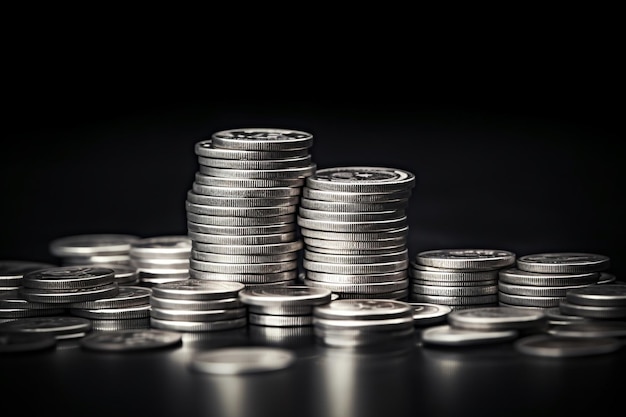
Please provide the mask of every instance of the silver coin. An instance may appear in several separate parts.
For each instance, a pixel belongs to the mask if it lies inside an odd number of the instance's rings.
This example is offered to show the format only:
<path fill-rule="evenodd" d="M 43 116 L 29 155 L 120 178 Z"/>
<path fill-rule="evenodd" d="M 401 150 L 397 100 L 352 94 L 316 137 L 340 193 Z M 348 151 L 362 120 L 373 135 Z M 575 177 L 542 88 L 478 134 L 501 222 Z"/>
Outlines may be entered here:
<path fill-rule="evenodd" d="M 275 159 L 250 160 L 225 159 L 200 156 L 197 157 L 198 164 L 202 166 L 231 169 L 252 170 L 264 170 L 287 169 L 291 168 L 308 166 L 312 163 L 312 158 L 310 154 L 298 157 Z"/>
<path fill-rule="evenodd" d="M 557 307 L 561 301 L 566 298 L 563 296 L 539 296 L 517 295 L 500 292 L 498 294 L 498 300 L 504 303 L 519 306 L 539 307 L 544 308 Z"/>
<path fill-rule="evenodd" d="M 53 264 L 44 262 L 21 260 L 0 260 L 0 284 L 5 283 L 12 279 L 20 281 L 24 274 L 37 270 L 50 268 L 58 266 Z M 0 285 L 1 287 L 6 285 Z"/>
<path fill-rule="evenodd" d="M 432 267 L 421 265 L 415 262 L 411 262 L 409 266 L 409 273 L 413 278 L 426 281 L 434 281 L 465 282 L 496 281 L 498 278 L 498 269 L 480 270 L 473 270 L 451 269 Z"/>
<path fill-rule="evenodd" d="M 201 261 L 210 262 L 232 264 L 257 264 L 281 262 L 298 260 L 299 254 L 297 251 L 266 255 L 232 255 L 215 253 L 203 252 L 192 250 L 190 262 L 192 259 Z"/>
<path fill-rule="evenodd" d="M 328 331 L 339 330 L 357 329 L 361 332 L 381 332 L 396 331 L 404 329 L 413 329 L 414 325 L 414 321 L 411 313 L 402 317 L 374 319 L 336 319 L 324 318 L 314 314 L 312 324 L 318 329 L 324 332 Z"/>
<path fill-rule="evenodd" d="M 572 323 L 586 321 L 591 320 L 581 316 L 566 314 L 560 311 L 560 307 L 553 307 L 551 308 L 543 309 L 543 310 L 550 325 L 568 325 Z"/>
<path fill-rule="evenodd" d="M 150 317 L 151 311 L 151 307 L 149 303 L 145 304 L 115 308 L 98 308 L 94 309 L 82 308 L 69 308 L 68 312 L 75 316 L 91 319 L 110 319 L 114 320 L 123 319 L 134 319 Z"/>
<path fill-rule="evenodd" d="M 15 289 L 11 290 L 0 291 L 0 309 L 24 309 L 33 310 L 40 309 L 59 308 L 55 305 L 51 305 L 47 303 L 42 303 L 32 302 L 27 300 L 22 296 L 20 290 L 20 286 Z"/>
<path fill-rule="evenodd" d="M 566 326 L 555 326 L 548 329 L 548 333 L 553 335 L 565 337 L 578 338 L 593 338 L 614 337 L 619 338 L 626 337 L 626 321 L 620 320 L 589 320 L 569 324 Z"/>
<path fill-rule="evenodd" d="M 198 242 L 196 241 L 192 242 L 193 249 L 201 252 L 222 254 L 231 255 L 272 255 L 286 253 L 296 252 L 303 248 L 303 240 L 295 240 L 293 241 L 268 244 L 215 244 Z"/>
<path fill-rule="evenodd" d="M 65 304 L 76 302 L 92 301 L 97 299 L 111 297 L 115 296 L 119 291 L 119 287 L 117 283 L 113 282 L 112 283 L 95 287 L 63 289 L 44 289 L 24 287 L 20 287 L 18 291 L 22 297 L 28 301 L 38 303 Z"/>
<path fill-rule="evenodd" d="M 125 253 L 126 254 L 102 255 L 80 256 L 71 256 L 63 257 L 61 261 L 61 266 L 102 266 L 119 265 L 123 266 L 130 265 L 131 258 L 129 254 Z"/>
<path fill-rule="evenodd" d="M 385 262 L 390 262 L 408 260 L 408 249 L 404 249 L 390 253 L 384 253 L 372 255 L 352 255 L 330 254 L 321 253 L 305 248 L 303 255 L 304 259 L 307 259 L 311 261 L 341 264 L 363 264 Z"/>
<path fill-rule="evenodd" d="M 417 264 L 441 268 L 460 269 L 481 270 L 503 268 L 511 265 L 515 263 L 516 255 L 512 251 L 493 249 L 439 249 L 419 252 L 416 256 L 415 260 Z"/>
<path fill-rule="evenodd" d="M 334 284 L 344 284 L 348 285 L 353 284 L 366 284 L 385 283 L 402 281 L 408 281 L 408 276 L 405 270 L 388 272 L 361 274 L 346 274 L 328 273 L 308 270 L 305 273 L 303 280 L 322 282 Z M 402 284 L 403 287 L 408 286 L 408 282 L 406 282 L 406 285 Z"/>
<path fill-rule="evenodd" d="M 576 338 L 542 334 L 522 337 L 514 343 L 515 349 L 524 354 L 545 357 L 578 357 L 612 353 L 618 350 L 622 347 L 622 343 L 616 339 L 612 338 Z"/>
<path fill-rule="evenodd" d="M 313 323 L 313 314 L 303 315 L 273 315 L 261 314 L 250 312 L 248 315 L 248 320 L 250 324 L 255 325 L 275 327 L 286 327 L 307 326 L 311 326 Z"/>
<path fill-rule="evenodd" d="M 281 282 L 288 280 L 296 280 L 299 271 L 296 269 L 285 271 L 269 273 L 231 273 L 199 271 L 192 268 L 189 272 L 192 279 L 211 281 L 229 281 L 243 283 L 247 285 L 252 284 L 267 284 Z"/>
<path fill-rule="evenodd" d="M 314 189 L 306 186 L 302 188 L 302 198 L 324 201 L 350 203 L 375 203 L 390 202 L 400 200 L 408 201 L 412 194 L 411 190 L 409 189 L 398 190 L 386 192 L 370 192 L 366 193 L 362 192 L 334 191 Z"/>
<path fill-rule="evenodd" d="M 214 186 L 200 184 L 195 181 L 192 185 L 192 191 L 197 194 L 203 195 L 227 197 L 242 198 L 281 198 L 300 195 L 301 191 L 300 187 L 262 187 L 254 188 Z"/>
<path fill-rule="evenodd" d="M 188 321 L 166 320 L 150 317 L 150 324 L 152 328 L 182 332 L 200 332 L 221 331 L 245 327 L 247 324 L 247 317 L 244 316 L 239 318 L 227 320 L 205 321 Z"/>
<path fill-rule="evenodd" d="M 196 183 L 204 185 L 229 188 L 251 188 L 292 187 L 301 188 L 305 182 L 305 178 L 238 178 L 232 178 L 215 176 L 202 174 L 201 172 L 196 172 L 194 178 Z"/>
<path fill-rule="evenodd" d="M 213 147 L 217 148 L 268 151 L 277 151 L 301 149 L 306 149 L 311 147 L 313 143 L 313 134 L 303 131 L 279 128 L 273 128 L 261 127 L 259 128 L 245 128 L 224 130 L 213 133 L 211 137 Z"/>
<path fill-rule="evenodd" d="M 245 288 L 244 284 L 236 282 L 220 281 L 210 281 L 190 278 L 190 279 L 155 285 L 152 289 L 152 296 L 162 298 L 169 298 L 191 300 L 211 300 L 237 297 L 239 292 Z"/>
<path fill-rule="evenodd" d="M 113 308 L 120 308 L 144 305 L 149 303 L 152 290 L 148 288 L 137 286 L 129 286 L 120 286 L 117 294 L 109 298 L 101 298 L 96 300 L 90 301 L 77 302 L 68 304 L 67 308 L 86 309 Z"/>
<path fill-rule="evenodd" d="M 318 281 L 306 278 L 305 277 L 304 282 L 307 286 L 326 288 L 332 291 L 331 292 L 361 294 L 374 294 L 387 293 L 402 290 L 408 288 L 408 280 L 389 281 L 358 284 L 360 283 L 346 283 L 348 284 L 325 281 Z"/>
<path fill-rule="evenodd" d="M 491 330 L 487 331 L 463 329 L 457 328 L 446 324 L 442 325 L 438 325 L 426 328 L 421 333 L 421 339 L 425 344 L 449 346 L 467 346 L 506 342 L 516 339 L 519 335 L 518 331 L 513 329 L 501 330 Z"/>
<path fill-rule="evenodd" d="M 186 214 L 187 221 L 200 224 L 224 226 L 257 226 L 277 224 L 292 223 L 296 223 L 296 213 L 274 216 L 266 216 L 262 217 L 258 216 L 254 217 L 216 216 L 197 214 L 188 211 Z"/>
<path fill-rule="evenodd" d="M 613 274 L 605 271 L 601 271 L 600 274 L 597 284 L 602 284 L 613 283 L 616 281 L 617 277 Z"/>
<path fill-rule="evenodd" d="M 52 316 L 48 317 L 32 317 L 22 318 L 4 323 L 0 323 L 0 332 L 9 332 L 45 334 L 52 335 L 59 339 L 82 337 L 92 329 L 92 324 L 90 320 L 85 318 L 70 316 Z"/>
<path fill-rule="evenodd" d="M 307 179 L 306 186 L 316 189 L 335 191 L 374 192 L 401 190 L 414 187 L 416 179 L 414 174 L 408 171 L 396 168 L 365 166 L 350 166 L 346 167 L 338 167 L 318 169 L 315 174 Z"/>
<path fill-rule="evenodd" d="M 566 295 L 566 299 L 570 303 L 595 306 L 626 306 L 626 284 L 603 284 L 583 287 L 569 290 Z"/>
<path fill-rule="evenodd" d="M 532 272 L 522 270 L 516 267 L 512 267 L 499 270 L 498 274 L 500 282 L 515 285 L 523 285 L 545 287 L 551 287 L 577 285 L 592 284 L 597 283 L 599 276 L 599 272 L 563 273 Z"/>
<path fill-rule="evenodd" d="M 189 237 L 195 242 L 219 245 L 261 245 L 283 243 L 294 242 L 298 237 L 297 232 L 289 232 L 268 234 L 256 235 L 221 235 L 188 231 Z"/>
<path fill-rule="evenodd" d="M 196 204 L 186 200 L 185 203 L 186 212 L 208 216 L 229 217 L 270 217 L 282 215 L 292 214 L 296 213 L 297 205 L 258 207 L 221 207 L 212 205 L 200 204 Z"/>
<path fill-rule="evenodd" d="M 427 303 L 410 302 L 408 303 L 413 309 L 413 318 L 415 326 L 428 326 L 445 322 L 447 321 L 447 316 L 453 311 L 449 306 Z"/>
<path fill-rule="evenodd" d="M 240 198 L 214 196 L 199 194 L 190 189 L 187 193 L 186 200 L 191 203 L 199 205 L 222 207 L 247 208 L 266 207 L 276 207 L 297 205 L 299 202 L 299 196 L 277 197 L 272 197 L 248 198 L 244 197 Z"/>
<path fill-rule="evenodd" d="M 239 299 L 246 304 L 256 306 L 275 306 L 279 305 L 284 306 L 309 306 L 325 304 L 331 301 L 331 292 L 329 289 L 290 285 L 289 286 L 262 288 L 246 288 L 239 293 Z"/>
<path fill-rule="evenodd" d="M 314 307 L 314 315 L 321 318 L 336 319 L 340 320 L 349 319 L 367 320 L 394 318 L 412 316 L 413 310 L 411 305 L 405 302 L 385 299 L 351 299 L 347 300 L 335 300 L 323 305 Z"/>
<path fill-rule="evenodd" d="M 452 306 L 456 306 L 475 305 L 495 303 L 498 301 L 498 294 L 492 294 L 472 296 L 449 296 L 431 295 L 416 293 L 411 293 L 411 297 L 413 301 Z"/>
<path fill-rule="evenodd" d="M 156 349 L 180 345 L 182 342 L 182 336 L 180 333 L 155 329 L 125 329 L 119 330 L 93 333 L 88 335 L 81 339 L 80 346 L 86 349 L 104 351 L 113 351 L 118 352 Z"/>
<path fill-rule="evenodd" d="M 314 305 L 309 305 L 285 304 L 277 303 L 274 305 L 261 306 L 255 305 L 247 305 L 248 312 L 263 315 L 286 316 L 297 316 L 312 315 Z"/>
<path fill-rule="evenodd" d="M 259 160 L 276 159 L 293 158 L 305 156 L 309 154 L 308 147 L 302 149 L 265 151 L 259 150 L 232 149 L 226 148 L 215 148 L 212 144 L 212 138 L 205 138 L 195 143 L 194 148 L 195 155 L 211 158 L 225 159 L 246 160 Z"/>
<path fill-rule="evenodd" d="M 400 271 L 406 271 L 408 264 L 408 259 L 396 261 L 373 263 L 345 264 L 330 263 L 317 261 L 313 261 L 304 257 L 302 266 L 305 270 L 310 271 L 322 272 L 334 274 L 359 274 L 384 273 Z"/>
<path fill-rule="evenodd" d="M 200 165 L 198 170 L 202 175 L 230 178 L 266 179 L 288 179 L 293 180 L 307 177 L 311 175 L 316 171 L 317 167 L 316 163 L 312 163 L 307 166 L 301 167 L 286 168 L 278 169 L 244 169 L 222 168 L 218 168 Z"/>
<path fill-rule="evenodd" d="M 498 289 L 497 285 L 485 285 L 463 286 L 438 286 L 430 284 L 417 284 L 413 283 L 411 286 L 411 291 L 415 294 L 430 295 L 450 297 L 467 297 L 489 295 L 498 293 Z"/>
<path fill-rule="evenodd" d="M 554 253 L 542 253 L 526 255 L 522 256 L 517 259 L 517 267 L 522 270 L 531 272 L 548 273 L 571 273 L 596 272 L 606 270 L 610 265 L 610 258 L 604 255 L 591 253 L 565 252 L 556 252 Z"/>
<path fill-rule="evenodd" d="M 417 279 L 411 275 L 411 270 L 409 270 L 409 275 L 411 279 L 411 283 L 416 287 L 416 292 L 420 293 L 417 286 L 423 286 L 446 287 L 467 287 L 478 286 L 476 287 L 498 285 L 498 280 L 468 281 L 445 281 L 429 280 Z"/>
<path fill-rule="evenodd" d="M 456 328 L 475 330 L 489 330 L 524 329 L 544 327 L 547 321 L 545 313 L 540 310 L 521 309 L 509 307 L 483 307 L 450 312 L 448 316 L 448 323 L 452 326 Z"/>
<path fill-rule="evenodd" d="M 246 306 L 237 297 L 209 300 L 192 300 L 184 299 L 164 298 L 152 296 L 150 298 L 150 304 L 152 308 L 176 310 L 195 311 L 200 311 L 216 309 L 218 310 L 243 307 Z"/>
<path fill-rule="evenodd" d="M 185 270 L 189 268 L 189 258 L 190 252 L 183 258 L 144 258 L 136 257 L 131 260 L 131 265 L 136 268 L 138 272 L 142 270 Z"/>
<path fill-rule="evenodd" d="M 406 211 L 402 209 L 395 210 L 377 211 L 353 212 L 345 212 L 327 211 L 308 209 L 300 206 L 298 212 L 298 216 L 310 219 L 330 221 L 351 222 L 358 222 L 369 221 L 386 220 L 399 218 L 407 215 Z"/>
<path fill-rule="evenodd" d="M 609 306 L 587 305 L 568 302 L 565 296 L 560 301 L 558 305 L 559 308 L 562 313 L 572 315 L 595 319 L 613 319 L 626 318 L 626 306 Z"/>
<path fill-rule="evenodd" d="M 246 316 L 247 311 L 245 307 L 241 307 L 237 308 L 220 309 L 202 310 L 177 310 L 166 308 L 151 308 L 150 317 L 157 319 L 175 321 L 198 322 L 210 322 L 231 320 L 244 317 Z"/>
<path fill-rule="evenodd" d="M 37 270 L 25 274 L 22 279 L 22 286 L 37 289 L 56 289 L 60 290 L 65 289 L 84 288 L 88 288 L 110 284 L 114 282 L 114 269 L 95 266 L 91 267 L 75 266 L 60 266 Z"/>
<path fill-rule="evenodd" d="M 52 316 L 61 315 L 65 313 L 67 309 L 48 305 L 47 308 L 39 308 L 35 309 L 20 307 L 8 307 L 0 308 L 0 319 L 14 319 L 26 317 L 33 317 Z"/>
<path fill-rule="evenodd" d="M 131 257 L 138 258 L 156 258 L 160 259 L 167 258 L 185 258 L 189 256 L 191 249 L 191 239 L 185 235 L 165 235 L 163 236 L 156 236 L 143 238 L 132 243 L 129 252 Z"/>
<path fill-rule="evenodd" d="M 105 332 L 122 330 L 133 329 L 150 329 L 150 316 L 146 317 L 131 319 L 91 319 L 94 332 Z"/>
<path fill-rule="evenodd" d="M 187 230 L 192 232 L 216 235 L 233 235 L 238 236 L 261 235 L 269 235 L 273 234 L 293 232 L 296 230 L 297 226 L 295 222 L 278 224 L 264 225 L 229 226 L 223 225 L 208 225 L 187 221 Z"/>
<path fill-rule="evenodd" d="M 405 210 L 408 206 L 408 202 L 407 198 L 392 199 L 379 202 L 346 202 L 328 201 L 301 197 L 300 202 L 301 207 L 312 210 L 321 210 L 331 212 L 361 212 L 376 211 L 399 210 Z"/>
<path fill-rule="evenodd" d="M 0 334 L 0 353 L 17 352 L 27 352 L 38 351 L 52 348 L 56 346 L 57 340 L 53 335 L 45 334 L 8 332 L 3 331 Z"/>
<path fill-rule="evenodd" d="M 72 256 L 81 256 L 123 254 L 129 253 L 131 243 L 141 238 L 137 236 L 124 234 L 84 234 L 80 235 L 68 236 L 55 239 L 50 243 L 49 247 L 50 251 L 53 255 L 61 257 Z"/>
<path fill-rule="evenodd" d="M 498 290 L 504 293 L 516 295 L 535 296 L 541 297 L 544 296 L 548 296 L 565 297 L 570 290 L 579 289 L 597 285 L 593 283 L 589 284 L 577 285 L 549 286 L 521 285 L 510 284 L 499 280 L 498 285 Z"/>
<path fill-rule="evenodd" d="M 302 240 L 305 245 L 309 250 L 317 252 L 338 254 L 345 253 L 362 253 L 362 251 L 396 252 L 407 248 L 407 237 L 403 236 L 391 238 L 381 238 L 369 240 L 334 240 L 323 238 L 312 238 L 304 236 Z M 300 230 L 302 236 L 306 235 L 302 227 Z"/>
<path fill-rule="evenodd" d="M 190 368 L 194 371 L 204 373 L 226 375 L 234 375 L 254 373 L 276 371 L 288 368 L 294 364 L 297 358 L 294 352 L 283 348 L 273 347 L 249 346 L 242 347 L 233 347 L 219 348 L 200 352 L 195 355 L 190 362 Z"/>

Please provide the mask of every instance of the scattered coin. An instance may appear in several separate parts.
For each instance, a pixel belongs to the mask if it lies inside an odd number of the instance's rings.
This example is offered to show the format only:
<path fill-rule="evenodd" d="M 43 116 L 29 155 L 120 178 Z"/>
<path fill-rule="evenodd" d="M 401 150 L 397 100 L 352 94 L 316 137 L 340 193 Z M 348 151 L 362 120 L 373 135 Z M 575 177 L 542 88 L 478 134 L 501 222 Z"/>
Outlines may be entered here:
<path fill-rule="evenodd" d="M 182 342 L 182 335 L 176 332 L 164 330 L 154 329 L 134 328 L 136 329 L 127 329 L 92 333 L 81 339 L 80 343 L 81 347 L 92 350 L 109 351 L 114 351 L 118 352 L 156 349 L 180 345 Z"/>
<path fill-rule="evenodd" d="M 549 335 L 550 334 L 539 334 L 537 335 L 527 336 L 518 340 L 514 344 L 515 349 L 524 354 L 536 356 L 549 357 L 573 357 L 597 355 L 611 353 L 618 350 L 622 347 L 622 343 L 616 339 L 603 337 L 585 338 L 579 338 Z"/>

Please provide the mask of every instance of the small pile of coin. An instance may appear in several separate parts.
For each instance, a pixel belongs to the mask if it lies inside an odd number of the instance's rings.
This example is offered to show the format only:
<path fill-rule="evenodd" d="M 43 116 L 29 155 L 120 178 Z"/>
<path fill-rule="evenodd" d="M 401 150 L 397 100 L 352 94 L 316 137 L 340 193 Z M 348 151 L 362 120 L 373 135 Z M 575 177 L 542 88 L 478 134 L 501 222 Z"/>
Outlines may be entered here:
<path fill-rule="evenodd" d="M 240 282 L 248 286 L 281 285 L 294 283 L 298 277 L 299 257 L 303 244 L 297 230 L 296 212 L 305 178 L 313 174 L 317 168 L 310 155 L 313 137 L 310 133 L 288 129 L 257 128 L 220 131 L 194 144 L 199 166 L 192 187 L 187 193 L 186 206 L 188 235 L 192 241 L 192 250 L 190 260 L 190 277 L 196 279 Z"/>
<path fill-rule="evenodd" d="M 204 280 L 191 278 L 186 280 L 181 280 L 158 284 L 151 287 L 152 292 L 150 298 L 150 319 L 151 327 L 166 330 L 186 332 L 205 332 L 239 328 L 247 325 L 247 315 L 246 306 L 238 298 L 239 292 L 245 288 L 244 284 L 232 281 L 226 281 Z"/>
<path fill-rule="evenodd" d="M 488 344 L 515 340 L 521 336 L 527 336 L 546 331 L 548 321 L 544 312 L 539 310 L 500 306 L 487 306 L 451 311 L 447 317 L 447 323 L 426 328 L 421 333 L 421 339 L 424 344 L 450 346 L 464 346 Z"/>
<path fill-rule="evenodd" d="M 378 345 L 400 340 L 414 336 L 414 328 L 413 309 L 408 303 L 400 300 L 386 299 L 369 299 L 337 299 L 323 305 L 314 307 L 313 316 L 313 325 L 316 338 L 324 345 L 336 347 L 358 347 Z"/>
<path fill-rule="evenodd" d="M 83 317 L 91 320 L 94 331 L 113 331 L 125 329 L 150 328 L 150 298 L 151 292 L 150 288 L 126 285 L 119 287 L 119 292 L 114 296 L 92 300 L 72 302 L 67 305 L 69 313 L 74 316 Z"/>
<path fill-rule="evenodd" d="M 126 234 L 106 234 L 88 234 L 67 236 L 58 238 L 50 242 L 49 247 L 51 254 L 59 258 L 61 265 L 65 266 L 76 265 L 92 265 L 113 264 L 130 265 L 130 249 L 131 243 L 139 239 L 138 236 Z"/>
<path fill-rule="evenodd" d="M 403 300 L 408 296 L 408 252 L 407 248 L 408 228 L 407 210 L 408 202 L 415 184 L 415 174 L 396 168 L 363 166 L 320 168 L 316 173 L 306 179 L 297 219 L 304 242 L 304 252 L 303 267 L 305 271 L 304 283 L 309 286 L 329 289 L 343 299 L 381 298 Z"/>
<path fill-rule="evenodd" d="M 409 266 L 409 275 L 411 279 L 411 288 L 410 297 L 411 301 L 451 306 L 452 310 L 492 306 L 496 306 L 498 302 L 498 275 L 499 271 L 514 264 L 516 259 L 516 254 L 508 250 L 490 249 L 437 249 L 419 252 Z"/>
<path fill-rule="evenodd" d="M 183 280 L 189 278 L 189 259 L 191 251 L 191 239 L 184 235 L 163 235 L 143 238 L 132 242 L 130 249 L 130 253 L 131 263 L 133 267 L 137 268 L 139 284 L 147 286 L 179 280 Z"/>
<path fill-rule="evenodd" d="M 548 309 L 558 307 L 569 291 L 597 285 L 600 277 L 600 271 L 606 270 L 609 266 L 609 258 L 603 255 L 587 253 L 565 252 L 555 252 L 524 255 L 517 259 L 516 266 L 500 271 L 498 285 L 500 305 L 509 306 Z"/>

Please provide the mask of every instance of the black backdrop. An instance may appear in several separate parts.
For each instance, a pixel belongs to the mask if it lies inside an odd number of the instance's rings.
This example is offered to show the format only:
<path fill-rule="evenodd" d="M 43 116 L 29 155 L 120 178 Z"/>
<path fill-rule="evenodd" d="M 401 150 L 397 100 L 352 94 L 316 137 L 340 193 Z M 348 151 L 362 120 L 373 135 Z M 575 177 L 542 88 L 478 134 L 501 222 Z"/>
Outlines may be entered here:
<path fill-rule="evenodd" d="M 447 247 L 509 249 L 520 255 L 548 251 L 576 251 L 602 253 L 611 257 L 613 272 L 624 278 L 624 166 L 621 89 L 617 76 L 598 77 L 600 71 L 574 83 L 571 78 L 558 78 L 558 72 L 534 77 L 492 76 L 452 78 L 448 74 L 424 79 L 395 79 L 391 73 L 379 80 L 337 77 L 332 85 L 310 79 L 277 82 L 258 78 L 211 78 L 211 82 L 197 83 L 181 78 L 175 83 L 127 80 L 73 78 L 72 74 L 42 79 L 21 78 L 5 96 L 5 138 L 0 165 L 3 227 L 0 236 L 0 259 L 21 259 L 53 261 L 47 244 L 54 238 L 81 233 L 127 233 L 145 236 L 186 233 L 184 201 L 198 167 L 194 149 L 195 142 L 216 130 L 244 127 L 277 127 L 304 130 L 314 134 L 312 155 L 319 168 L 344 165 L 370 165 L 396 167 L 412 171 L 418 179 L 410 201 L 410 252 Z"/>

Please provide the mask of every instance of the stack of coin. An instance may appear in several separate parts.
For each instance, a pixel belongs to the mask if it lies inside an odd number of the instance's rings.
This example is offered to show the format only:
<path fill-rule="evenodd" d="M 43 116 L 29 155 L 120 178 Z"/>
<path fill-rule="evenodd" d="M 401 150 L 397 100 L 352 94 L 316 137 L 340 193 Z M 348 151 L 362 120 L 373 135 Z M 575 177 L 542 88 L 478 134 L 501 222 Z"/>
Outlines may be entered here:
<path fill-rule="evenodd" d="M 94 300 L 73 302 L 68 304 L 69 312 L 72 315 L 87 318 L 92 320 L 93 330 L 98 331 L 112 331 L 125 329 L 144 328 L 150 328 L 150 298 L 151 292 L 150 288 L 125 285 L 127 286 L 120 286 L 118 294 L 113 296 Z"/>
<path fill-rule="evenodd" d="M 50 242 L 49 249 L 52 255 L 60 258 L 60 263 L 65 266 L 76 265 L 88 265 L 115 264 L 130 265 L 130 257 L 129 253 L 131 243 L 139 239 L 138 236 L 126 234 L 84 234 L 82 235 L 75 235 L 58 238 Z"/>
<path fill-rule="evenodd" d="M 133 267 L 137 268 L 138 274 L 139 284 L 149 287 L 156 284 L 188 279 L 189 277 L 189 259 L 191 251 L 191 239 L 184 235 L 163 235 L 144 238 L 134 241 L 131 245 L 130 252 L 131 263 Z"/>
<path fill-rule="evenodd" d="M 186 332 L 205 332 L 232 329 L 243 327 L 247 325 L 247 315 L 246 306 L 238 298 L 239 292 L 245 288 L 244 284 L 232 281 L 205 280 L 190 278 L 189 279 L 157 284 L 151 287 L 150 306 L 151 304 L 150 319 L 151 327 L 166 330 Z"/>
<path fill-rule="evenodd" d="M 593 319 L 626 319 L 626 284 L 620 283 L 615 284 L 601 284 L 568 290 L 564 299 L 560 300 L 559 309 L 563 314 L 578 316 Z"/>
<path fill-rule="evenodd" d="M 322 168 L 306 179 L 297 219 L 304 242 L 303 267 L 305 271 L 304 285 L 325 288 L 345 299 L 378 298 L 404 300 L 408 295 L 408 267 L 409 263 L 407 246 L 408 230 L 407 212 L 408 202 L 415 184 L 415 174 L 401 169 L 382 167 L 360 166 Z"/>
<path fill-rule="evenodd" d="M 516 254 L 508 250 L 488 249 L 437 249 L 419 252 L 409 266 L 409 274 L 411 278 L 411 293 L 410 297 L 412 301 L 445 305 L 449 306 L 454 310 L 492 306 L 498 306 L 498 275 L 499 271 L 514 264 L 516 259 Z"/>
<path fill-rule="evenodd" d="M 523 335 L 529 335 L 537 333 L 543 333 L 547 327 L 547 319 L 544 311 L 501 306 L 485 306 L 452 311 L 447 317 L 448 323 L 429 327 L 423 330 L 420 335 L 422 342 L 429 345 L 460 346 L 465 346 L 486 344 L 511 341 Z"/>
<path fill-rule="evenodd" d="M 304 180 L 315 172 L 316 164 L 311 161 L 310 149 L 314 138 L 310 133 L 295 130 L 266 128 L 221 130 L 196 143 L 195 152 L 198 158 L 199 168 L 191 189 L 187 194 L 186 206 L 188 235 L 192 241 L 189 273 L 191 278 L 210 280 L 241 282 L 248 287 L 268 285 L 282 285 L 294 283 L 298 276 L 300 251 L 304 245 L 297 229 L 296 213 Z"/>
<path fill-rule="evenodd" d="M 246 288 L 239 293 L 239 298 L 248 308 L 248 324 L 253 325 L 276 327 L 288 327 L 311 326 L 313 321 L 313 307 L 331 302 L 332 292 L 328 289 L 294 285 L 285 286 Z"/>
<path fill-rule="evenodd" d="M 335 347 L 358 347 L 382 344 L 404 339 L 414 335 L 413 307 L 406 302 L 400 300 L 384 299 L 367 299 L 338 299 L 322 305 L 314 307 L 313 316 L 313 324 L 315 336 L 322 344 Z"/>
<path fill-rule="evenodd" d="M 548 309 L 558 307 L 561 301 L 565 299 L 567 293 L 571 290 L 587 287 L 598 283 L 601 272 L 609 267 L 609 258 L 603 255 L 585 253 L 563 252 L 543 253 L 526 255 L 519 257 L 516 262 L 516 267 L 507 268 L 499 272 L 499 305 L 544 309 Z"/>

